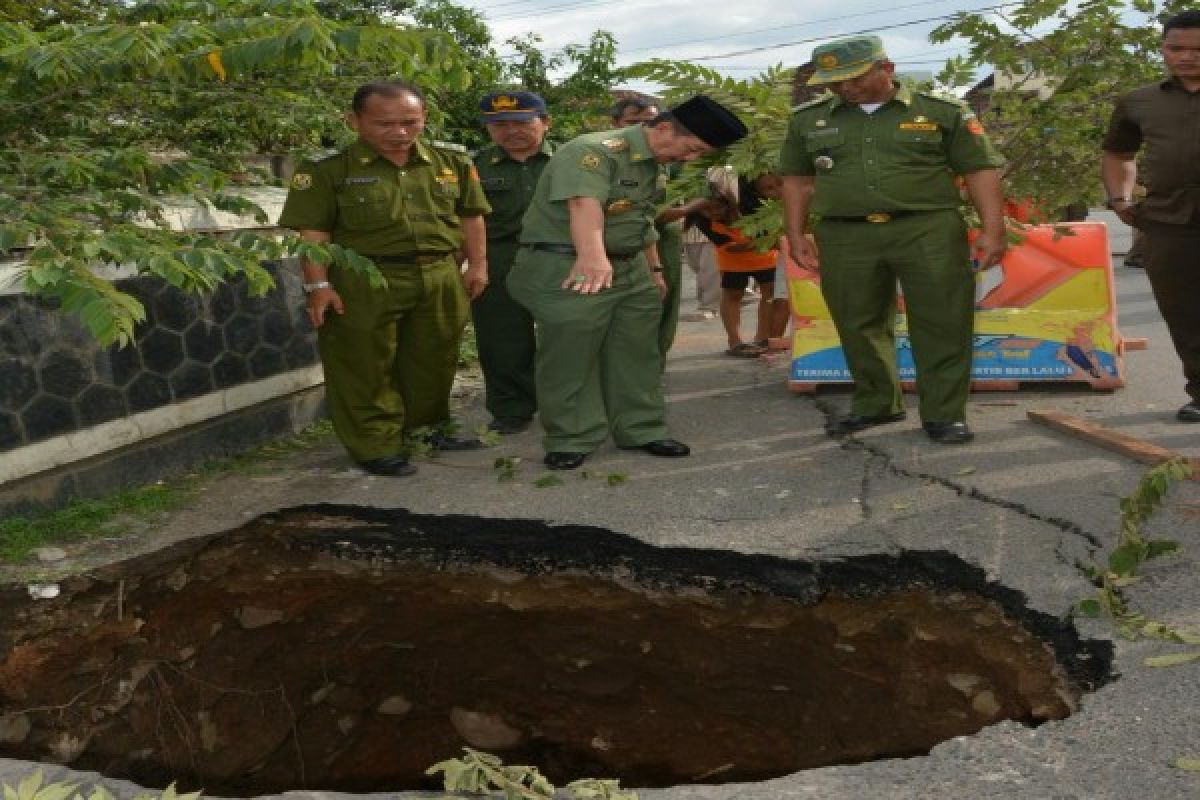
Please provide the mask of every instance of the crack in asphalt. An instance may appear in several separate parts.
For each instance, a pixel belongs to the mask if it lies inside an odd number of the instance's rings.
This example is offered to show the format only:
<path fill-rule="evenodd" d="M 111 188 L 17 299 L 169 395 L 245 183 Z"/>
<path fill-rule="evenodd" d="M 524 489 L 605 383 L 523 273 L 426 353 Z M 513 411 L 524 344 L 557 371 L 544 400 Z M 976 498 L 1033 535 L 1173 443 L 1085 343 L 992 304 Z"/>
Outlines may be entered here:
<path fill-rule="evenodd" d="M 870 472 L 876 460 L 882 461 L 884 468 L 893 474 L 909 478 L 929 481 L 951 490 L 962 497 L 1015 512 L 1029 519 L 1050 525 L 1069 535 L 1082 539 L 1090 546 L 1092 554 L 1105 546 L 1101 539 L 1072 520 L 1042 514 L 1023 504 L 986 493 L 975 487 L 953 481 L 940 475 L 908 469 L 897 465 L 891 453 L 886 450 L 850 436 L 841 439 L 841 447 L 845 450 L 859 450 L 871 456 L 863 463 L 863 476 L 860 487 L 860 503 L 864 516 L 869 516 L 871 510 L 869 502 Z M 824 414 L 830 423 L 834 417 L 834 410 L 829 405 L 818 400 L 814 400 L 815 407 Z M 1074 559 L 1067 560 L 1063 554 L 1064 562 L 1081 568 L 1079 561 Z"/>

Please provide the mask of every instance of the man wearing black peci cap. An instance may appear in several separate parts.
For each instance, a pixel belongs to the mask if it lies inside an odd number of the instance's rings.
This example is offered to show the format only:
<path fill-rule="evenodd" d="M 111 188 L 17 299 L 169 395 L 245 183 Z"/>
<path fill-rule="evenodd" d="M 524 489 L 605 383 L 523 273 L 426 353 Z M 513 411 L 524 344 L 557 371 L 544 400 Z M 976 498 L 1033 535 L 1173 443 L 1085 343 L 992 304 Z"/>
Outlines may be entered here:
<path fill-rule="evenodd" d="M 522 225 L 521 248 L 506 283 L 513 297 L 530 310 L 537 324 L 536 388 L 544 436 L 545 464 L 552 469 L 574 469 L 611 434 L 617 446 L 667 457 L 687 456 L 690 448 L 668 436 L 660 378 L 659 323 L 666 289 L 655 245 L 654 214 L 661 164 L 688 161 L 739 140 L 748 131 L 736 116 L 710 98 L 699 95 L 639 126 L 581 136 L 558 149 L 544 170 Z"/>

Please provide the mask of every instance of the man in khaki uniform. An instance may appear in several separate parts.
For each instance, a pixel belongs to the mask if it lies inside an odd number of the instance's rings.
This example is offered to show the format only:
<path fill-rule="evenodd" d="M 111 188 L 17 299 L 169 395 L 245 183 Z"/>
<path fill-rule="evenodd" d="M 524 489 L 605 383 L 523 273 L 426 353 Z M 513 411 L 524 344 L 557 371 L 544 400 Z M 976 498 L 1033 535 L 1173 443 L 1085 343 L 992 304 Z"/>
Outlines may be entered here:
<path fill-rule="evenodd" d="M 666 436 L 657 334 L 666 290 L 655 245 L 654 218 L 661 163 L 691 160 L 740 139 L 747 131 L 735 115 L 705 96 L 697 96 L 644 125 L 581 136 L 558 149 L 545 169 L 523 221 L 521 247 L 507 284 L 514 298 L 533 313 L 538 331 L 536 378 L 540 417 L 544 430 L 545 464 L 552 469 L 574 469 L 611 433 L 617 445 L 667 457 L 687 456 L 689 447 Z"/>
<path fill-rule="evenodd" d="M 817 249 L 806 236 L 810 212 L 820 218 L 814 232 L 820 255 L 821 286 L 855 383 L 851 414 L 830 424 L 830 435 L 842 435 L 906 417 L 897 373 L 894 331 L 897 307 L 896 282 L 901 284 L 916 369 L 921 418 L 928 437 L 941 444 L 964 443 L 974 438 L 965 420 L 973 351 L 974 277 L 955 175 L 963 175 L 968 193 L 983 223 L 976 245 L 979 269 L 998 263 L 1007 248 L 999 167 L 1003 163 L 972 112 L 958 102 L 907 89 L 894 81 L 894 69 L 876 36 L 856 36 L 818 46 L 812 56 L 817 69 L 809 83 L 826 86 L 832 93 L 800 106 L 793 115 L 781 155 L 786 230 L 793 257 L 806 268 L 818 268 Z"/>
<path fill-rule="evenodd" d="M 490 285 L 472 304 L 472 314 L 486 394 L 485 405 L 493 417 L 489 427 L 502 434 L 515 434 L 527 429 L 537 408 L 534 371 L 536 345 L 533 317 L 511 297 L 505 283 L 519 247 L 520 224 L 539 178 L 554 149 L 545 138 L 551 123 L 542 97 L 529 91 L 488 93 L 480 102 L 481 121 L 493 143 L 475 155 L 474 161 L 492 211 L 486 217 Z"/>
<path fill-rule="evenodd" d="M 420 139 L 426 119 L 425 98 L 415 85 L 392 81 L 365 84 L 356 91 L 347 121 L 360 137 L 349 148 L 319 162 L 303 162 L 295 172 L 279 225 L 297 230 L 305 241 L 335 243 L 372 259 L 387 281 L 387 288 L 372 288 L 360 274 L 304 260 L 303 267 L 310 320 L 315 325 L 326 379 L 326 398 L 336 433 L 351 456 L 369 473 L 404 476 L 416 471 L 404 452 L 407 432 L 449 423 L 449 395 L 454 376 L 459 342 L 467 317 L 468 296 L 477 296 L 487 284 L 486 244 L 483 215 L 490 210 L 474 169 L 463 147 Z M 427 438 L 433 449 L 454 450 L 478 447 L 480 442 L 437 431 Z M 460 274 L 459 251 L 465 251 L 468 267 Z"/>

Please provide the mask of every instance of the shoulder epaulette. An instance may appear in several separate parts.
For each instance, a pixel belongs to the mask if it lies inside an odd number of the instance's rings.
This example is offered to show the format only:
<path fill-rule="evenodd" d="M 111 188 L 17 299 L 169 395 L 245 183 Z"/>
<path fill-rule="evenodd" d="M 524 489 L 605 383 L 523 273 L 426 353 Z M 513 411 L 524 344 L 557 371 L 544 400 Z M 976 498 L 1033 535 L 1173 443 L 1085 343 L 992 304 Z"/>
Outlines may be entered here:
<path fill-rule="evenodd" d="M 806 102 L 796 105 L 791 108 L 791 112 L 793 113 L 815 107 L 827 103 L 835 97 L 831 92 L 827 92 L 819 96 Z"/>
<path fill-rule="evenodd" d="M 430 142 L 431 146 L 443 149 L 466 154 L 468 151 L 466 147 L 462 145 L 454 143 L 434 140 Z"/>
<path fill-rule="evenodd" d="M 959 108 L 965 108 L 966 104 L 960 99 L 951 95 L 922 90 L 918 90 L 913 93 L 921 96 L 921 97 L 937 101 Z"/>

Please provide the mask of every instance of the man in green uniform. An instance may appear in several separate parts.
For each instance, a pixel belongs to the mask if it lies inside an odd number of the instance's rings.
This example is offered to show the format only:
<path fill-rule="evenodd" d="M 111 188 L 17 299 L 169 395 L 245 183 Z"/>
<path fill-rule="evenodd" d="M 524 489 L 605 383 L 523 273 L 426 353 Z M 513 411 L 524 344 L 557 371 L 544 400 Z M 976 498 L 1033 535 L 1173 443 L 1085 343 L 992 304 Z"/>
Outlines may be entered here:
<path fill-rule="evenodd" d="M 855 36 L 816 47 L 812 58 L 817 69 L 809 83 L 826 86 L 833 92 L 799 107 L 793 115 L 781 155 L 786 230 L 793 257 L 802 265 L 816 270 L 820 251 L 821 289 L 838 332 L 855 386 L 851 414 L 830 423 L 829 434 L 842 435 L 905 418 L 903 399 L 897 374 L 894 331 L 897 280 L 903 290 L 923 427 L 930 438 L 939 443 L 964 443 L 974 438 L 964 418 L 972 373 L 974 277 L 955 175 L 963 175 L 969 196 L 983 223 L 976 245 L 978 269 L 997 264 L 1007 249 L 999 168 L 1003 163 L 971 111 L 957 102 L 905 88 L 894 81 L 894 69 L 876 36 Z M 814 243 L 805 236 L 810 212 L 819 218 Z"/>
<path fill-rule="evenodd" d="M 527 429 L 537 408 L 534 379 L 535 337 L 533 318 L 525 308 L 513 300 L 504 284 L 517 252 L 522 219 L 539 178 L 553 150 L 545 138 L 550 122 L 543 99 L 530 91 L 488 93 L 480 102 L 481 119 L 493 143 L 479 151 L 474 160 L 492 211 L 486 216 L 489 286 L 472 304 L 472 315 L 486 392 L 485 405 L 493 417 L 489 427 L 502 434 L 515 434 Z"/>
<path fill-rule="evenodd" d="M 678 207 L 661 209 L 655 219 L 655 229 L 658 236 L 657 250 L 667 290 L 663 300 L 658 334 L 661 367 L 665 369 L 667 354 L 674 341 L 678 325 L 682 277 L 682 221 L 686 213 Z M 660 112 L 658 105 L 651 100 L 640 96 L 628 96 L 617 102 L 610 113 L 615 128 L 624 128 L 654 119 Z M 681 167 L 678 163 L 663 165 L 660 180 L 660 187 L 656 201 L 660 206 L 666 201 L 666 184 L 670 179 L 678 177 Z"/>
<path fill-rule="evenodd" d="M 667 436 L 657 336 L 665 290 L 653 224 L 660 163 L 689 161 L 740 139 L 747 131 L 734 114 L 708 98 L 699 95 L 643 125 L 581 136 L 558 149 L 545 169 L 523 221 L 521 247 L 507 283 L 514 298 L 530 310 L 537 323 L 536 383 L 540 417 L 544 430 L 545 464 L 552 469 L 574 469 L 611 433 L 618 446 L 667 457 L 687 456 L 690 448 Z"/>
<path fill-rule="evenodd" d="M 309 316 L 316 329 L 325 374 L 327 402 L 337 435 L 351 456 L 367 471 L 384 475 L 406 475 L 416 471 L 405 454 L 405 434 L 414 430 L 447 423 L 459 341 L 468 315 L 468 296 L 477 296 L 487 284 L 486 243 L 483 215 L 490 210 L 474 168 L 462 147 L 420 139 L 426 119 L 425 99 L 417 87 L 402 81 L 368 83 L 356 90 L 347 119 L 360 138 L 349 147 L 328 158 L 299 165 L 278 224 L 297 230 L 305 241 L 336 243 L 371 259 L 387 281 L 387 288 L 372 288 L 360 274 L 304 260 L 303 266 Z M 462 439 L 440 431 L 429 436 L 428 444 L 439 451 L 479 447 L 477 439 Z M 460 273 L 460 252 L 465 252 L 468 268 Z"/>

